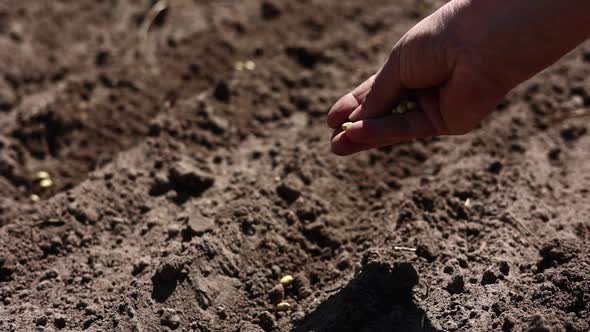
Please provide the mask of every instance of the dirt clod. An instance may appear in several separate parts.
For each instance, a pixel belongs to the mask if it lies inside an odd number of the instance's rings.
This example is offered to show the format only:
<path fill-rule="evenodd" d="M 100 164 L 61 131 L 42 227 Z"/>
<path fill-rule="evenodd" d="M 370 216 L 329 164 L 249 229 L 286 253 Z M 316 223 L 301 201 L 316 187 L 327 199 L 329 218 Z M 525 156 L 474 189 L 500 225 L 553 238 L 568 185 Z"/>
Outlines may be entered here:
<path fill-rule="evenodd" d="M 269 299 L 271 303 L 276 305 L 277 304 L 281 302 L 284 298 L 284 289 L 282 285 L 275 285 L 269 292 Z"/>
<path fill-rule="evenodd" d="M 447 284 L 446 288 L 449 293 L 452 294 L 460 294 L 465 292 L 465 284 L 464 277 L 460 274 L 455 274 L 451 279 L 451 281 Z"/>
<path fill-rule="evenodd" d="M 484 285 L 494 284 L 498 282 L 498 277 L 494 269 L 490 268 L 483 273 L 481 280 L 481 284 Z"/>

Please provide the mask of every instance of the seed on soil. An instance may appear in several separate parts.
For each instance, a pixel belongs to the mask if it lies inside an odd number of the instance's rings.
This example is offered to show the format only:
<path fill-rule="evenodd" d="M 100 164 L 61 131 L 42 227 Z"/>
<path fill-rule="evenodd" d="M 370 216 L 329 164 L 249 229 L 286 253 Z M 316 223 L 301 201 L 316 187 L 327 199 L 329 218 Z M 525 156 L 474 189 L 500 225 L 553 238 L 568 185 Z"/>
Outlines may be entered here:
<path fill-rule="evenodd" d="M 30 197 L 30 198 L 32 202 L 36 202 L 40 201 L 40 197 L 38 195 L 34 194 L 33 193 Z"/>
<path fill-rule="evenodd" d="M 288 286 L 292 284 L 294 280 L 294 277 L 290 275 L 286 275 L 280 279 L 280 283 L 284 286 Z"/>
<path fill-rule="evenodd" d="M 51 176 L 50 175 L 47 171 L 40 171 L 36 173 L 36 176 L 39 181 L 40 180 L 50 179 Z"/>
<path fill-rule="evenodd" d="M 342 129 L 343 131 L 347 131 L 353 124 L 352 122 L 347 122 L 342 125 Z"/>
<path fill-rule="evenodd" d="M 48 178 L 49 179 L 44 179 L 40 181 L 39 186 L 42 188 L 48 188 L 52 186 L 53 185 L 53 181 L 52 180 Z"/>
<path fill-rule="evenodd" d="M 253 61 L 249 60 L 244 63 L 244 69 L 249 70 L 247 71 L 252 71 L 256 69 L 256 63 Z"/>
<path fill-rule="evenodd" d="M 280 311 L 284 312 L 290 310 L 291 306 L 289 303 L 285 302 L 280 302 L 276 307 L 278 311 Z"/>

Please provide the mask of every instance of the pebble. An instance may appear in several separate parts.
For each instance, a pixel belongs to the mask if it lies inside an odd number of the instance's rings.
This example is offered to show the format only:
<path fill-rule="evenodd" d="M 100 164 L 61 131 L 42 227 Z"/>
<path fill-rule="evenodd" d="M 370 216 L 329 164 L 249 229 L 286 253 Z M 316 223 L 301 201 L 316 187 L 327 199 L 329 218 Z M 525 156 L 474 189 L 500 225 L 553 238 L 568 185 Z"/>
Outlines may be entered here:
<path fill-rule="evenodd" d="M 35 319 L 35 324 L 39 326 L 46 326 L 47 322 L 48 322 L 48 318 L 44 315 Z"/>
<path fill-rule="evenodd" d="M 59 275 L 57 271 L 53 269 L 52 269 L 45 271 L 41 278 L 41 281 L 45 280 L 54 279 L 58 277 Z"/>
<path fill-rule="evenodd" d="M 135 276 L 141 273 L 148 265 L 149 267 L 150 261 L 151 261 L 149 256 L 145 256 L 140 258 L 133 264 L 132 276 L 133 274 Z"/>
<path fill-rule="evenodd" d="M 61 314 L 56 314 L 54 317 L 54 324 L 56 328 L 61 329 L 65 328 L 66 326 L 66 316 Z"/>
<path fill-rule="evenodd" d="M 284 287 L 281 285 L 276 285 L 276 286 L 272 288 L 269 292 L 269 298 L 272 304 L 277 304 L 281 302 L 284 298 Z"/>
<path fill-rule="evenodd" d="M 460 294 L 465 292 L 465 284 L 464 277 L 460 274 L 455 274 L 447 285 L 446 290 L 451 294 Z"/>
<path fill-rule="evenodd" d="M 294 202 L 301 196 L 301 192 L 303 185 L 300 179 L 293 175 L 289 175 L 276 187 L 276 191 L 279 197 L 285 201 L 286 203 L 290 204 Z"/>
<path fill-rule="evenodd" d="M 274 315 L 267 311 L 264 311 L 258 315 L 257 320 L 258 325 L 264 329 L 266 331 L 271 331 L 275 329 L 276 327 L 276 321 Z"/>
<path fill-rule="evenodd" d="M 484 285 L 493 284 L 497 283 L 498 279 L 498 277 L 495 272 L 491 269 L 489 269 L 484 272 L 481 280 L 481 284 Z"/>
<path fill-rule="evenodd" d="M 180 326 L 181 321 L 180 317 L 176 312 L 174 309 L 169 309 L 167 308 L 162 311 L 162 316 L 160 320 L 161 325 L 164 326 L 168 327 L 173 330 L 174 330 Z"/>
<path fill-rule="evenodd" d="M 500 271 L 503 275 L 508 276 L 510 271 L 510 267 L 508 262 L 506 261 L 501 261 L 499 264 L 499 269 Z"/>

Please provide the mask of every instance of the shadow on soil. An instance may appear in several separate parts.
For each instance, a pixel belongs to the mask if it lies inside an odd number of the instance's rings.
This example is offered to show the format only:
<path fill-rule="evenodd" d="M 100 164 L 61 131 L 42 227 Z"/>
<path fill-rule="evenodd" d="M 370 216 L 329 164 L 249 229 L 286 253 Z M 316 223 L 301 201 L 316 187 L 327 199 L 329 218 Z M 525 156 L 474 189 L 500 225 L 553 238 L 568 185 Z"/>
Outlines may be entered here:
<path fill-rule="evenodd" d="M 376 261 L 363 264 L 363 271 L 337 293 L 329 298 L 291 330 L 291 332 L 410 332 L 443 332 L 434 328 L 423 310 L 416 305 L 413 299 L 412 290 L 418 283 L 418 274 L 412 265 L 408 263 L 392 264 Z"/>

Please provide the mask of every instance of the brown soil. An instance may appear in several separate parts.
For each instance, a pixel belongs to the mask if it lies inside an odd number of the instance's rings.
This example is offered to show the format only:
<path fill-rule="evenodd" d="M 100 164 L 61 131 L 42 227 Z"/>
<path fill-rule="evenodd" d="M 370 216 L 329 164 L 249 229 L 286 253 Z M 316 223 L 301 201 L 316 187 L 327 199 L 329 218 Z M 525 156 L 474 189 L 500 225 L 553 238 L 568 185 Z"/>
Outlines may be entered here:
<path fill-rule="evenodd" d="M 330 155 L 325 113 L 335 99 L 376 70 L 392 44 L 429 9 L 421 1 L 355 0 L 223 1 L 189 0 L 158 15 L 146 40 L 140 33 L 141 21 L 154 2 L 146 0 L 125 1 L 69 0 L 55 1 L 9 0 L 0 3 L 0 331 L 378 331 L 590 331 L 590 67 L 590 44 L 512 92 L 480 129 L 467 136 L 413 142 L 344 159 Z M 41 188 L 35 172 L 50 171 L 54 186 Z M 287 274 L 295 276 L 294 283 L 283 288 L 278 279 Z M 239 61 L 254 61 L 256 69 L 236 70 Z M 276 305 L 282 298 L 291 305 L 287 312 L 276 311 Z M 31 194 L 40 195 L 41 201 L 32 203 Z"/>

